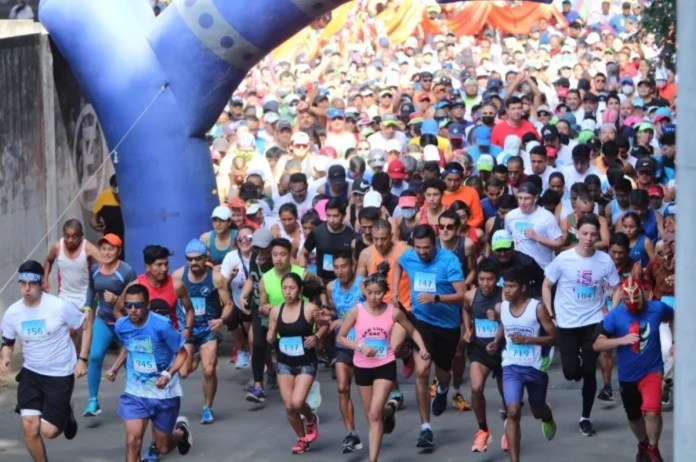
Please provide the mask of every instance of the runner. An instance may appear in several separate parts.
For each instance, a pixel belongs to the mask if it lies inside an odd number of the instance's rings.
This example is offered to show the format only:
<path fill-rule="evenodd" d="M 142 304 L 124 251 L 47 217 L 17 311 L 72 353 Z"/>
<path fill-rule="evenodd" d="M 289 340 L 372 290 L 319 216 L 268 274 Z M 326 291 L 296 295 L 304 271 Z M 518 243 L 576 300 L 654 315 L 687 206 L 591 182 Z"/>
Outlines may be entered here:
<path fill-rule="evenodd" d="M 631 430 L 638 440 L 638 452 L 636 462 L 659 462 L 663 461 L 658 447 L 662 428 L 662 405 L 661 401 L 664 367 L 661 345 L 661 323 L 669 322 L 670 331 L 673 331 L 674 310 L 663 302 L 645 300 L 642 284 L 637 276 L 630 275 L 621 285 L 623 302 L 607 316 L 602 323 L 601 332 L 593 345 L 596 352 L 617 349 L 618 372 L 622 399 Z M 671 353 L 675 350 L 672 344 Z"/>
<path fill-rule="evenodd" d="M 543 301 L 551 316 L 556 319 L 560 341 L 559 345 L 564 377 L 570 381 L 583 381 L 582 394 L 582 412 L 579 423 L 581 433 L 588 437 L 596 434 L 590 419 L 591 412 L 597 390 L 596 369 L 598 355 L 592 348 L 595 330 L 603 318 L 604 298 L 604 287 L 615 290 L 619 283 L 619 277 L 613 262 L 608 254 L 595 250 L 594 246 L 599 238 L 600 223 L 595 215 L 586 215 L 578 220 L 577 227 L 578 245 L 559 254 L 545 269 L 545 277 L 542 287 Z M 554 300 L 552 296 L 553 285 L 557 286 Z"/>
<path fill-rule="evenodd" d="M 159 460 L 151 453 L 166 454 L 176 447 L 181 455 L 189 453 L 193 440 L 187 419 L 179 414 L 182 393 L 178 372 L 186 360 L 185 338 L 175 329 L 168 318 L 150 311 L 149 289 L 141 284 L 134 284 L 125 289 L 124 306 L 128 314 L 117 321 L 115 329 L 122 348 L 112 367 L 104 374 L 107 379 L 113 382 L 121 366 L 127 361 L 126 388 L 119 401 L 118 415 L 124 421 L 127 441 L 126 451 L 126 462 L 140 462 L 143 439 L 148 423 L 152 420 L 153 446 L 149 450 L 146 460 Z"/>
<path fill-rule="evenodd" d="M 499 321 L 495 308 L 501 301 L 501 290 L 497 284 L 500 277 L 500 272 L 497 264 L 491 259 L 483 259 L 479 265 L 477 277 L 478 287 L 467 292 L 464 299 L 464 341 L 468 343 L 468 353 L 470 364 L 471 405 L 474 411 L 478 424 L 478 429 L 472 447 L 472 452 L 486 452 L 488 444 L 492 441 L 492 434 L 488 427 L 486 415 L 486 400 L 484 395 L 485 385 L 488 375 L 492 372 L 497 380 L 498 388 L 504 405 L 502 384 L 501 357 L 500 353 L 491 354 L 488 350 L 489 344 L 495 341 L 495 335 L 498 329 Z M 501 448 L 507 451 L 508 445 L 504 434 L 501 440 Z"/>
<path fill-rule="evenodd" d="M 431 365 L 435 363 L 435 371 L 438 382 L 436 394 L 432 402 L 432 413 L 436 416 L 441 415 L 447 408 L 447 395 L 451 378 L 452 363 L 461 335 L 461 314 L 460 309 L 465 293 L 464 276 L 458 259 L 453 253 L 436 247 L 436 237 L 431 225 L 419 225 L 414 231 L 414 248 L 402 254 L 393 272 L 393 283 L 396 288 L 400 283 L 402 275 L 405 271 L 411 282 L 411 298 L 416 327 L 423 338 L 425 345 L 432 357 L 427 360 L 414 355 L 417 375 L 416 388 L 421 426 L 417 447 L 424 448 L 434 448 L 433 434 L 430 422 L 430 409 L 428 397 L 428 382 Z M 392 292 L 392 301 L 399 302 L 399 294 Z"/>
<path fill-rule="evenodd" d="M 361 288 L 363 277 L 355 274 L 353 260 L 349 252 L 340 252 L 335 255 L 333 261 L 334 269 L 337 279 L 329 283 L 326 288 L 330 313 L 322 311 L 322 316 L 330 315 L 334 321 L 330 323 L 330 330 L 335 331 L 339 330 L 345 319 L 347 313 L 358 303 L 364 300 Z M 351 383 L 354 373 L 353 352 L 341 345 L 337 340 L 336 362 L 335 367 L 339 406 L 344 425 L 348 433 L 344 439 L 342 445 L 344 454 L 362 449 L 363 445 L 355 429 L 354 416 L 354 408 L 351 396 Z M 355 340 L 354 330 L 348 339 Z"/>
<path fill-rule="evenodd" d="M 422 338 L 403 312 L 384 302 L 384 295 L 388 292 L 389 286 L 387 279 L 390 264 L 383 262 L 377 272 L 366 277 L 362 284 L 366 302 L 360 302 L 348 312 L 339 332 L 338 340 L 341 345 L 356 352 L 354 358 L 356 379 L 364 411 L 369 424 L 369 462 L 377 462 L 386 426 L 393 430 L 396 407 L 393 402 L 387 400 L 396 381 L 396 359 L 390 340 L 392 329 L 395 323 L 399 323 L 402 327 L 414 340 L 420 351 L 419 355 L 422 360 L 428 361 L 430 356 Z M 354 339 L 350 338 L 350 331 L 354 332 Z"/>
<path fill-rule="evenodd" d="M 84 238 L 83 228 L 81 222 L 75 219 L 69 219 L 63 226 L 63 237 L 52 245 L 44 264 L 43 287 L 44 292 L 50 292 L 50 284 L 49 279 L 54 263 L 58 266 L 58 296 L 81 309 L 83 308 L 89 284 L 90 268 L 94 262 L 98 262 L 100 257 L 98 249 Z"/>
<path fill-rule="evenodd" d="M 97 243 L 101 257 L 101 263 L 92 265 L 90 272 L 90 281 L 85 303 L 87 317 L 83 329 L 80 357 L 89 357 L 87 376 L 89 387 L 89 399 L 82 416 L 90 417 L 102 414 L 98 399 L 98 393 L 101 379 L 103 360 L 109 347 L 116 337 L 114 327 L 116 320 L 114 307 L 126 286 L 136 279 L 135 271 L 125 262 L 121 260 L 122 240 L 116 234 L 105 234 Z"/>
<path fill-rule="evenodd" d="M 222 338 L 220 331 L 232 312 L 232 305 L 226 280 L 222 274 L 206 265 L 210 250 L 202 240 L 192 239 L 185 248 L 185 254 L 188 265 L 178 269 L 171 275 L 175 285 L 183 282 L 194 309 L 194 322 L 190 337 L 185 342 L 187 358 L 180 370 L 180 378 L 185 378 L 197 368 L 198 364 L 202 363 L 204 405 L 201 416 L 201 424 L 211 424 L 216 420 L 212 408 L 217 388 L 217 377 L 216 373 L 218 346 Z M 197 346 L 200 358 L 194 361 L 194 351 Z M 180 320 L 181 324 L 185 322 L 184 318 Z"/>
<path fill-rule="evenodd" d="M 556 343 L 559 335 L 549 313 L 541 301 L 529 297 L 528 276 L 517 268 L 513 268 L 504 273 L 503 302 L 496 308 L 499 312 L 501 325 L 496 336 L 496 341 L 489 344 L 486 351 L 496 352 L 504 335 L 506 345 L 502 353 L 503 391 L 507 410 L 506 435 L 509 446 L 509 454 L 511 462 L 519 462 L 520 458 L 521 433 L 520 426 L 522 401 L 525 387 L 531 412 L 535 419 L 542 421 L 542 432 L 547 440 L 552 440 L 556 433 L 556 426 L 551 409 L 546 402 L 548 386 L 548 370 L 550 363 L 549 350 Z"/>
<path fill-rule="evenodd" d="M 232 212 L 230 208 L 223 205 L 215 207 L 212 213 L 211 218 L 213 229 L 200 235 L 200 240 L 203 241 L 208 248 L 210 261 L 215 265 L 220 265 L 228 252 L 232 251 L 236 231 L 232 229 L 234 225 L 232 223 Z"/>
<path fill-rule="evenodd" d="M 269 286 L 272 281 L 279 279 L 280 289 L 271 289 L 273 296 L 271 303 L 275 300 L 276 291 L 281 292 L 284 301 L 270 309 L 267 342 L 275 344 L 278 358 L 277 367 L 279 389 L 286 409 L 288 421 L 299 439 L 290 451 L 294 454 L 300 454 L 309 450 L 310 446 L 319 436 L 319 420 L 317 415 L 313 413 L 306 401 L 317 371 L 317 362 L 316 347 L 321 337 L 327 330 L 325 325 L 315 332 L 314 315 L 320 309 L 315 305 L 300 299 L 303 286 L 302 277 L 295 272 L 286 272 L 282 277 L 277 273 L 277 267 L 265 274 L 261 284 Z M 289 262 L 290 242 L 282 238 L 271 244 L 274 262 L 281 260 Z"/>
<path fill-rule="evenodd" d="M 35 462 L 43 462 L 48 460 L 43 438 L 54 439 L 62 433 L 71 441 L 79 430 L 72 410 L 71 401 L 75 378 L 84 375 L 87 358 L 76 356 L 76 349 L 70 335 L 82 328 L 85 315 L 72 304 L 42 291 L 44 268 L 37 261 L 29 260 L 19 265 L 18 280 L 22 298 L 10 306 L 5 312 L 0 323 L 3 338 L 0 350 L 0 376 L 7 376 L 10 372 L 10 364 L 17 339 L 22 346 L 23 366 L 15 379 L 18 383 L 16 412 L 21 415 L 24 440 L 29 454 Z M 81 369 L 75 366 L 82 362 Z"/>

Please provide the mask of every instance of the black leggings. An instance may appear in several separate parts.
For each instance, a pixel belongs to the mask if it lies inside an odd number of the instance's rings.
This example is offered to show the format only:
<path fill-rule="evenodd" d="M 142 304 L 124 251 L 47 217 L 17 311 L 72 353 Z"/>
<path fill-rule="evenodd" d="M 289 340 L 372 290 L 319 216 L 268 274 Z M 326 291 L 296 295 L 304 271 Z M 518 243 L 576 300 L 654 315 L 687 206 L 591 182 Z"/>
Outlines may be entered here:
<path fill-rule="evenodd" d="M 253 339 L 251 363 L 254 382 L 263 383 L 265 362 L 268 349 L 267 337 L 268 329 L 262 325 L 262 317 L 258 312 L 258 310 L 252 310 L 252 319 Z"/>
<path fill-rule="evenodd" d="M 594 401 L 597 388 L 596 372 L 598 353 L 593 350 L 592 346 L 595 338 L 595 334 L 598 324 L 593 324 L 576 328 L 558 328 L 560 340 L 559 348 L 562 364 L 563 373 L 566 379 L 572 381 L 578 381 L 583 380 L 582 395 L 582 417 L 589 419 Z"/>

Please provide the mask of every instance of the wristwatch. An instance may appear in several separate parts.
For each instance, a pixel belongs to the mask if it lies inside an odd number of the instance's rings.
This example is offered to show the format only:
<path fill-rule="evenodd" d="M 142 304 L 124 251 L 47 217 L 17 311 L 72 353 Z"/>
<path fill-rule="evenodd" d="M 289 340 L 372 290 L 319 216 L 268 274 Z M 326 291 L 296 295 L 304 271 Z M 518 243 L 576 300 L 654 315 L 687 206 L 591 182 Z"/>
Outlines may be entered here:
<path fill-rule="evenodd" d="M 434 302 L 436 303 L 440 303 L 441 299 L 439 295 L 436 294 L 434 297 Z"/>

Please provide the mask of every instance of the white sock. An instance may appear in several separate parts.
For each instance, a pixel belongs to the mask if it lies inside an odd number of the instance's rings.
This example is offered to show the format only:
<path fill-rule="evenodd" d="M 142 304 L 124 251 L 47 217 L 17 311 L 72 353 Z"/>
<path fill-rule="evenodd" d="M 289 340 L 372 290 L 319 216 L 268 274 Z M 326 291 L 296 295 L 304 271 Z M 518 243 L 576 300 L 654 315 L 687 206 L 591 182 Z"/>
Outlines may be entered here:
<path fill-rule="evenodd" d="M 431 426 L 430 423 L 423 423 L 421 426 L 421 430 L 431 430 Z"/>
<path fill-rule="evenodd" d="M 440 384 L 438 384 L 437 389 L 437 393 L 440 394 L 444 394 L 448 392 L 449 387 L 444 389 L 442 389 Z"/>

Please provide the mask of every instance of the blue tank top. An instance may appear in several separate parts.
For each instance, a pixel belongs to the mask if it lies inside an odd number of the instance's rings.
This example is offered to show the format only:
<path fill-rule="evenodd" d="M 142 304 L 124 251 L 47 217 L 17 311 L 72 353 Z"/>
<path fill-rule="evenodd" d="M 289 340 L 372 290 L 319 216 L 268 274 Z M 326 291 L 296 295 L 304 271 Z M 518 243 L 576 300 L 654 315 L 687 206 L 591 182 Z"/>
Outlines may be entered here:
<path fill-rule="evenodd" d="M 233 249 L 231 244 L 227 247 L 223 249 L 219 249 L 215 246 L 216 234 L 214 230 L 211 230 L 209 234 L 209 242 L 208 249 L 209 247 L 210 258 L 214 265 L 220 265 L 227 254 Z M 231 233 L 230 238 L 230 243 L 234 237 Z"/>
<path fill-rule="evenodd" d="M 645 241 L 646 237 L 643 233 L 638 239 L 635 245 L 631 247 L 629 253 L 629 257 L 633 263 L 640 262 L 641 267 L 646 268 L 649 261 L 649 257 L 645 249 Z"/>
<path fill-rule="evenodd" d="M 612 199 L 610 203 L 611 207 L 612 225 L 615 226 L 616 224 L 623 215 L 631 209 L 629 209 L 623 210 L 619 208 L 618 202 L 616 199 Z"/>
<path fill-rule="evenodd" d="M 642 228 L 645 235 L 650 238 L 653 243 L 657 242 L 659 236 L 658 231 L 658 224 L 656 216 L 654 210 L 648 209 L 646 217 L 642 221 Z"/>
<path fill-rule="evenodd" d="M 194 283 L 189 280 L 189 268 L 185 266 L 182 281 L 185 286 L 194 309 L 194 323 L 192 335 L 199 335 L 209 333 L 211 328 L 208 325 L 208 321 L 220 317 L 221 305 L 217 289 L 215 288 L 212 269 L 208 269 L 205 278 L 200 283 Z M 184 319 L 184 310 L 179 301 L 179 307 L 178 311 L 180 324 L 181 326 Z"/>
<path fill-rule="evenodd" d="M 359 275 L 355 277 L 353 285 L 347 290 L 342 288 L 340 282 L 336 279 L 333 286 L 332 297 L 332 301 L 337 313 L 338 319 L 344 319 L 347 313 L 358 303 L 364 302 L 364 298 L 361 291 L 363 276 Z M 355 340 L 354 329 L 350 331 L 347 337 L 351 340 Z M 343 348 L 340 344 L 336 343 L 337 348 Z"/>

